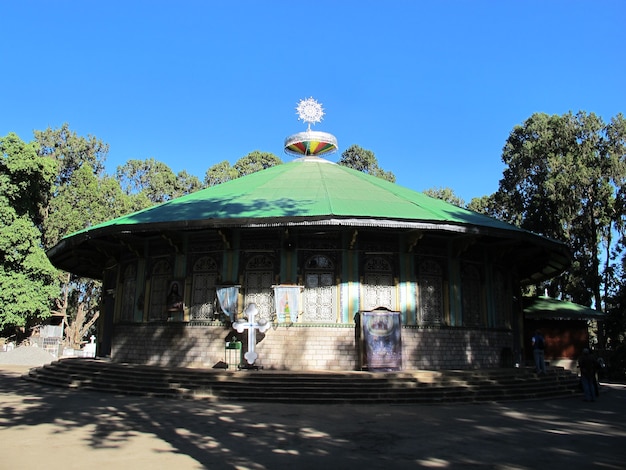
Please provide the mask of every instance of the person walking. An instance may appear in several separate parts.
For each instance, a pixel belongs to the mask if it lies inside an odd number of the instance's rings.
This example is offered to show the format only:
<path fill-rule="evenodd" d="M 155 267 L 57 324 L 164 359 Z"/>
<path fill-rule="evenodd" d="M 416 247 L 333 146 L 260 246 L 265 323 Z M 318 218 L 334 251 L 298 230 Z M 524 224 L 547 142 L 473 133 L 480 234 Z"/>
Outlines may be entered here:
<path fill-rule="evenodd" d="M 544 354 L 545 342 L 543 335 L 541 334 L 539 330 L 536 330 L 532 338 L 533 355 L 534 357 L 536 372 L 538 374 L 546 374 L 545 358 Z"/>
<path fill-rule="evenodd" d="M 595 358 L 591 354 L 588 348 L 585 348 L 578 361 L 581 376 L 581 380 L 584 396 L 584 401 L 592 402 L 595 401 L 596 393 L 595 386 L 596 364 Z"/>

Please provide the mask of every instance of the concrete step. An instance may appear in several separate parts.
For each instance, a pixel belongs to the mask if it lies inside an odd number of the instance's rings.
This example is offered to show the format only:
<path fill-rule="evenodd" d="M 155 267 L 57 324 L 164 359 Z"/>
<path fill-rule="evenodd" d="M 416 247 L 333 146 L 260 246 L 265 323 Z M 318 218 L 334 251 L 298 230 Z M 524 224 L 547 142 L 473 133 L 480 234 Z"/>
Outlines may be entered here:
<path fill-rule="evenodd" d="M 45 366 L 32 369 L 24 378 L 33 382 L 60 387 L 85 389 L 116 393 L 150 396 L 228 401 L 247 401 L 285 403 L 426 403 L 500 401 L 569 396 L 578 393 L 578 377 L 562 368 L 551 367 L 545 375 L 537 376 L 529 369 L 497 369 L 454 371 L 414 371 L 380 372 L 351 371 L 341 372 L 305 372 L 248 370 L 237 371 L 218 369 L 207 370 L 163 367 L 115 363 L 100 359 L 72 358 L 59 360 Z"/>

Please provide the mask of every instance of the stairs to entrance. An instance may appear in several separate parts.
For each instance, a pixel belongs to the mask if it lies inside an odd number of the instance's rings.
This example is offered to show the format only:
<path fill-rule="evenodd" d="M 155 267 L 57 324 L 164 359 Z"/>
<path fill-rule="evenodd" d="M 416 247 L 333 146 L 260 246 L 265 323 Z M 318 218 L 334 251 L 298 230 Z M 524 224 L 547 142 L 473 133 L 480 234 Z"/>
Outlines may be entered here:
<path fill-rule="evenodd" d="M 573 396 L 579 393 L 577 375 L 560 367 L 549 367 L 545 375 L 537 376 L 531 369 L 519 368 L 472 370 L 373 372 L 358 371 L 330 372 L 255 370 L 241 370 L 170 368 L 112 362 L 98 359 L 72 358 L 62 359 L 41 367 L 31 369 L 23 378 L 33 382 L 55 386 L 143 396 L 203 399 L 222 402 L 237 401 L 312 404 L 423 403 L 438 403 L 504 401 Z"/>

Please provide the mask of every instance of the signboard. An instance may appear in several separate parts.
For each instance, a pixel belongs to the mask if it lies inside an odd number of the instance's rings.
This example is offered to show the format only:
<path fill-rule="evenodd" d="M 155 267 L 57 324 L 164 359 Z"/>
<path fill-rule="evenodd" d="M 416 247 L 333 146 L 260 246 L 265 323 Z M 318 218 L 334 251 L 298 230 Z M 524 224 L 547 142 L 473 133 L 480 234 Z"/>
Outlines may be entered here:
<path fill-rule="evenodd" d="M 362 361 L 363 368 L 374 371 L 379 370 L 401 370 L 402 366 L 401 321 L 400 312 L 384 310 L 362 311 L 360 316 L 361 330 L 361 339 Z"/>

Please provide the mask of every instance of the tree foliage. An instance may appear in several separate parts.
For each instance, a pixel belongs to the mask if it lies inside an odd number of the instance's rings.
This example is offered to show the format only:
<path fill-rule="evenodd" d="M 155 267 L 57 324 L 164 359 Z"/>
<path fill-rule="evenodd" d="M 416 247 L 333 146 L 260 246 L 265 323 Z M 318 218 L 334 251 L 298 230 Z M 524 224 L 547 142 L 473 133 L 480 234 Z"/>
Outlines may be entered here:
<path fill-rule="evenodd" d="M 472 198 L 465 208 L 473 211 L 484 214 L 497 219 L 504 220 L 506 219 L 503 214 L 503 212 L 495 199 L 495 194 Z"/>
<path fill-rule="evenodd" d="M 54 312 L 63 316 L 63 328 L 65 335 L 64 343 L 67 348 L 78 349 L 86 336 L 99 317 L 100 311 L 100 292 L 101 288 L 100 283 L 94 280 L 86 279 L 79 279 L 69 273 L 63 273 L 63 286 L 61 294 L 56 300 L 56 308 Z"/>
<path fill-rule="evenodd" d="M 33 143 L 26 144 L 13 132 L 0 140 L 0 153 L 2 157 L 2 164 L 0 178 L 2 178 L 2 196 L 7 198 L 7 202 L 16 212 L 20 216 L 27 216 L 37 225 L 41 224 L 47 210 L 47 205 L 52 194 L 54 181 L 57 174 L 57 166 L 53 160 L 48 158 L 39 158 L 37 154 L 37 145 Z"/>
<path fill-rule="evenodd" d="M 422 192 L 431 197 L 443 200 L 459 207 L 465 207 L 465 203 L 463 199 L 455 194 L 451 188 L 445 187 L 447 188 L 430 188 Z"/>
<path fill-rule="evenodd" d="M 86 138 L 79 136 L 69 129 L 69 125 L 66 123 L 57 129 L 48 128 L 43 131 L 34 131 L 35 140 L 32 144 L 36 145 L 38 156 L 49 160 L 56 166 L 56 177 L 53 181 L 51 196 L 45 203 L 43 211 L 44 215 L 41 226 L 43 243 L 46 249 L 52 246 L 71 231 L 82 229 L 93 223 L 90 219 L 92 211 L 68 213 L 67 209 L 74 203 L 81 204 L 77 197 L 71 202 L 65 202 L 67 192 L 74 192 L 77 181 L 83 186 L 87 175 L 92 175 L 93 182 L 103 175 L 105 162 L 109 146 L 91 135 Z M 82 203 L 83 209 L 86 204 Z"/>
<path fill-rule="evenodd" d="M 374 152 L 363 148 L 357 145 L 352 145 L 342 153 L 341 157 L 338 164 L 372 175 L 391 182 L 395 182 L 395 175 L 391 172 L 386 171 L 379 167 Z"/>
<path fill-rule="evenodd" d="M 129 212 L 135 205 L 129 196 L 124 194 L 118 181 L 104 173 L 104 164 L 109 148 L 107 144 L 92 136 L 83 137 L 70 130 L 68 125 L 64 124 L 61 128 L 34 132 L 37 155 L 54 163 L 56 170 L 51 192 L 52 197 L 47 200 L 40 229 L 44 247 L 49 248 L 55 245 L 66 235 Z M 100 283 L 89 279 L 83 279 L 67 273 L 59 273 L 58 277 L 61 281 L 54 304 L 56 313 L 63 315 L 64 328 L 68 333 L 69 346 L 76 347 L 77 335 L 84 333 L 93 323 L 98 314 L 97 307 L 100 295 Z"/>
<path fill-rule="evenodd" d="M 204 181 L 206 187 L 210 187 L 250 174 L 278 165 L 283 163 L 281 159 L 272 153 L 255 150 L 236 161 L 233 166 L 226 160 L 216 164 L 211 167 L 206 171 Z"/>
<path fill-rule="evenodd" d="M 189 194 L 202 189 L 202 184 L 198 177 L 194 175 L 189 174 L 185 169 L 177 173 L 174 187 L 174 191 L 172 194 L 172 198 L 176 198 L 184 195 Z"/>
<path fill-rule="evenodd" d="M 166 164 L 156 161 L 153 157 L 145 160 L 132 159 L 116 169 L 116 178 L 126 194 L 136 196 L 141 199 L 147 200 L 149 205 L 160 203 L 194 192 L 202 187 L 199 179 L 183 170 L 176 175 Z"/>
<path fill-rule="evenodd" d="M 239 159 L 233 166 L 233 167 L 237 172 L 238 177 L 242 177 L 283 163 L 282 160 L 272 153 L 255 150 L 247 155 Z"/>
<path fill-rule="evenodd" d="M 124 194 L 116 180 L 108 176 L 97 177 L 89 164 L 85 164 L 73 173 L 70 184 L 59 186 L 56 191 L 56 196 L 50 201 L 50 214 L 44 226 L 44 231 L 48 246 L 53 246 L 63 237 L 71 233 L 122 215 L 130 211 L 132 207 L 130 198 Z"/>
<path fill-rule="evenodd" d="M 205 186 L 208 187 L 214 186 L 237 178 L 238 177 L 238 173 L 236 169 L 230 166 L 230 163 L 226 160 L 223 161 L 212 166 L 206 171 L 204 181 Z"/>
<path fill-rule="evenodd" d="M 110 146 L 93 136 L 81 137 L 64 124 L 60 128 L 34 132 L 34 142 L 24 143 L 13 133 L 1 139 L 0 183 L 3 190 L 0 196 L 0 303 L 0 328 L 11 326 L 24 326 L 30 321 L 45 318 L 52 309 L 64 316 L 65 328 L 70 346 L 76 346 L 98 316 L 100 284 L 92 280 L 79 278 L 68 273 L 57 273 L 43 251 L 53 246 L 65 236 L 103 221 L 193 192 L 202 188 L 201 180 L 184 170 L 175 175 L 167 165 L 153 159 L 131 160 L 118 168 L 113 178 L 104 173 L 104 164 Z M 207 171 L 208 184 L 215 184 L 283 163 L 273 154 L 255 151 L 238 160 L 232 168 L 225 162 Z"/>
<path fill-rule="evenodd" d="M 61 186 L 69 183 L 74 172 L 84 164 L 89 164 L 97 176 L 104 172 L 104 163 L 109 150 L 109 145 L 90 135 L 86 138 L 78 136 L 75 132 L 71 131 L 68 124 L 64 123 L 59 129 L 48 128 L 43 131 L 34 131 L 35 140 L 38 145 L 38 152 L 40 156 L 50 157 L 58 163 L 58 173 L 56 185 Z"/>
<path fill-rule="evenodd" d="M 38 157 L 35 145 L 25 143 L 16 135 L 12 133 L 0 139 L 0 231 L 0 329 L 4 330 L 10 327 L 23 327 L 34 320 L 46 318 L 50 313 L 50 303 L 58 293 L 58 283 L 56 279 L 56 271 L 47 258 L 42 246 L 41 233 L 37 225 L 41 220 L 42 210 L 51 190 L 53 180 L 56 174 L 54 162 L 45 158 Z"/>
<path fill-rule="evenodd" d="M 502 218 L 521 227 L 567 243 L 573 255 L 574 262 L 568 272 L 551 282 L 549 287 L 552 294 L 558 293 L 578 303 L 602 309 L 603 297 L 601 290 L 603 270 L 610 269 L 600 264 L 601 254 L 609 262 L 620 248 L 613 236 L 623 230 L 624 211 L 620 208 L 626 174 L 623 161 L 626 136 L 623 116 L 619 114 L 607 125 L 596 114 L 579 113 L 550 116 L 542 113 L 534 114 L 520 126 L 516 126 L 509 136 L 503 150 L 502 159 L 506 166 L 498 191 L 492 196 Z"/>

